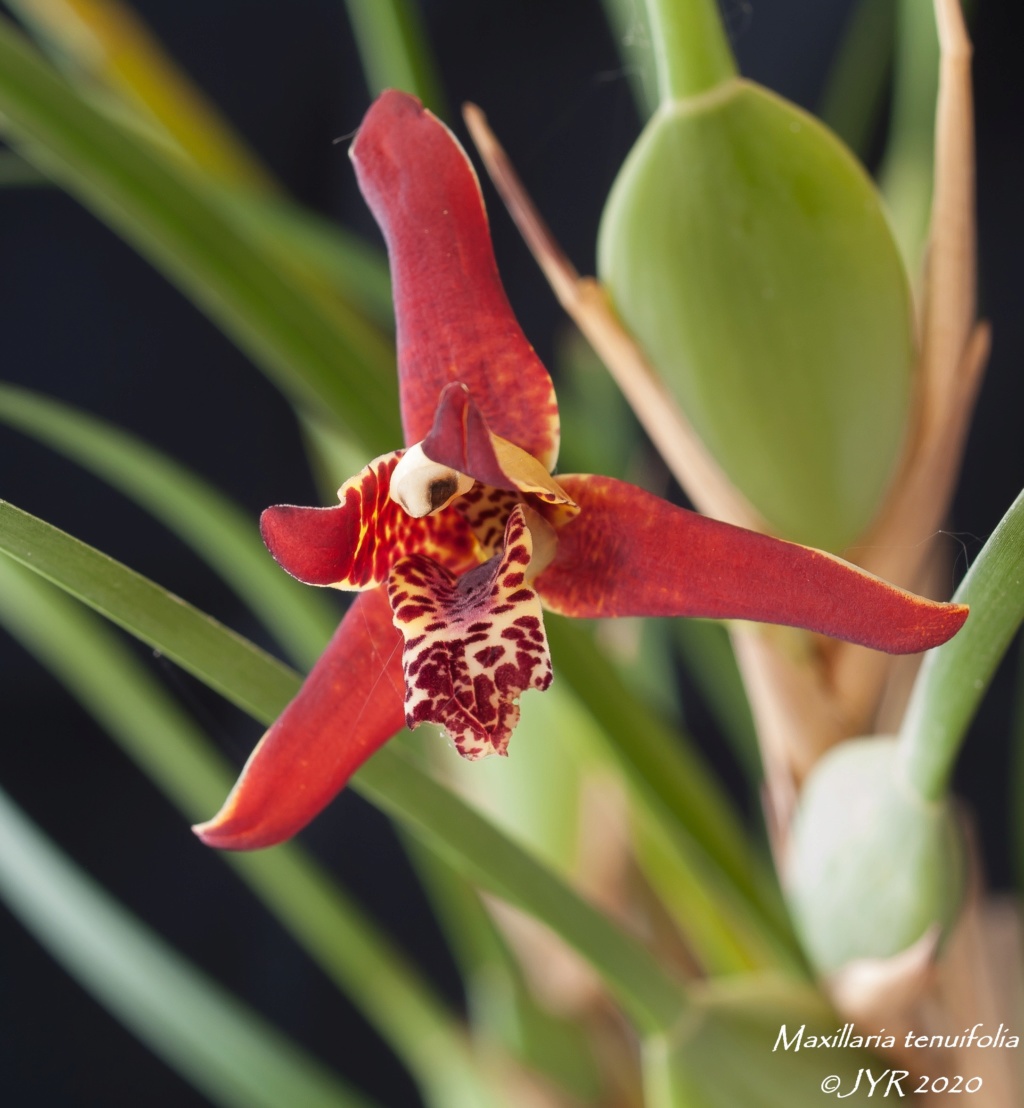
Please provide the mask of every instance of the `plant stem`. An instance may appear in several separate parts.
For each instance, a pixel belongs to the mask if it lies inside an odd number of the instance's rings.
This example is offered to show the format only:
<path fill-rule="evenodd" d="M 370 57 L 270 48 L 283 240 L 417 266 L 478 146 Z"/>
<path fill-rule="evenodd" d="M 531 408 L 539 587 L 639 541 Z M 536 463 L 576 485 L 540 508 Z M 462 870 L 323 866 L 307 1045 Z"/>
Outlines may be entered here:
<path fill-rule="evenodd" d="M 683 100 L 707 91 L 736 77 L 737 71 L 715 0 L 646 0 L 656 59 L 661 102 Z"/>

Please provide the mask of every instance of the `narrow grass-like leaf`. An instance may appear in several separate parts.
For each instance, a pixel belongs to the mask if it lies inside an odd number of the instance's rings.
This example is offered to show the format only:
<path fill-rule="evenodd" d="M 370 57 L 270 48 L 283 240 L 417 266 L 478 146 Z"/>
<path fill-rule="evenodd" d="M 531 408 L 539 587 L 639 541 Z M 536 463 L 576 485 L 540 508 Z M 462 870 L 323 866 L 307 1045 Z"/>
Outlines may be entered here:
<path fill-rule="evenodd" d="M 1009 800 L 1012 816 L 1013 850 L 1017 892 L 1024 890 L 1024 643 L 1018 649 L 1014 706 L 1011 727 L 1012 744 Z"/>
<path fill-rule="evenodd" d="M 426 774 L 393 745 L 381 750 L 355 775 L 355 788 L 447 857 L 463 874 L 538 917 L 594 965 L 637 1023 L 651 1030 L 670 1026 L 686 1008 L 686 998 L 681 985 L 671 980 L 646 948 L 618 928 L 536 860 Z M 49 579 L 156 648 L 262 722 L 272 722 L 298 688 L 298 675 L 205 615 L 120 564 L 36 518 L 0 500 L 0 550 Z"/>
<path fill-rule="evenodd" d="M 639 113 L 643 119 L 648 118 L 656 108 L 659 100 L 650 28 L 645 5 L 634 0 L 602 0 L 605 16 L 617 44 Z"/>
<path fill-rule="evenodd" d="M 383 332 L 394 331 L 394 318 L 389 271 L 385 254 L 345 228 L 289 201 L 234 189 L 222 192 L 223 202 L 243 231 L 255 241 L 263 241 L 290 267 L 302 271 L 309 278 L 328 282 L 342 299 L 361 313 Z"/>
<path fill-rule="evenodd" d="M 299 282 L 294 272 L 281 268 L 278 257 L 244 235 L 213 189 L 195 171 L 93 107 L 39 57 L 6 20 L 0 19 L 0 113 L 22 154 L 97 213 L 183 290 L 301 406 L 329 413 L 373 451 L 380 452 L 401 441 L 393 396 L 393 355 L 387 342 L 364 320 L 318 284 Z"/>
<path fill-rule="evenodd" d="M 883 106 L 893 49 L 896 4 L 891 0 L 857 0 L 847 20 L 841 45 L 833 61 L 820 102 L 818 116 L 835 134 L 861 158 L 865 158 Z"/>
<path fill-rule="evenodd" d="M 78 981 L 149 1047 L 217 1104 L 232 1108 L 369 1108 L 371 1101 L 349 1089 L 323 1066 L 212 982 L 132 916 L 49 842 L 0 790 L 0 893 L 18 918 Z"/>
<path fill-rule="evenodd" d="M 5 502 L 0 500 L 0 550 L 60 586 L 188 670 L 256 718 L 270 720 L 297 691 L 299 681 L 295 672 L 262 650 L 157 585 L 100 552 Z"/>
<path fill-rule="evenodd" d="M 785 942 L 742 902 L 737 892 L 707 860 L 698 847 L 657 818 L 657 813 L 634 805 L 633 834 L 637 861 L 643 874 L 660 899 L 705 975 L 714 976 L 756 971 L 791 970 L 801 973 L 801 961 L 791 942 Z"/>
<path fill-rule="evenodd" d="M 1020 494 L 993 532 L 955 593 L 954 601 L 971 605 L 970 615 L 962 630 L 946 644 L 929 652 L 918 675 L 900 734 L 901 758 L 910 781 L 926 799 L 936 799 L 944 793 L 968 727 L 1003 656 L 1024 617 L 1024 493 Z"/>
<path fill-rule="evenodd" d="M 251 854 L 221 854 L 322 969 L 361 1010 L 407 1066 L 432 1106 L 472 1108 L 491 1103 L 485 1064 L 477 1069 L 463 1025 L 375 924 L 295 842 L 270 851 Z M 220 803 L 234 778 L 233 771 L 109 626 L 57 588 L 8 558 L 0 558 L 0 621 L 60 679 L 191 822 L 204 817 Z M 182 839 L 192 840 L 183 821 Z"/>
<path fill-rule="evenodd" d="M 755 728 L 741 675 L 738 669 L 727 632 L 720 623 L 706 620 L 675 620 L 673 628 L 675 642 L 682 656 L 688 675 L 693 679 L 716 723 L 751 786 L 751 796 L 756 797 L 763 781 L 763 773 Z"/>
<path fill-rule="evenodd" d="M 406 834 L 404 842 L 440 924 L 447 936 L 464 981 L 474 1039 L 486 1049 L 496 1042 L 585 1103 L 596 1102 L 600 1095 L 600 1080 L 592 1046 L 582 1025 L 550 1012 L 536 1000 L 513 953 L 483 904 L 477 890 L 446 862 L 414 836 Z"/>
<path fill-rule="evenodd" d="M 582 627 L 570 625 L 566 620 L 548 616 L 546 626 L 557 674 L 571 683 L 608 736 L 609 750 L 648 806 L 669 818 L 747 905 L 762 927 L 774 932 L 783 949 L 795 949 L 789 924 L 776 887 L 764 864 L 752 852 L 737 817 L 717 781 L 695 750 L 672 733 L 654 712 L 629 695 L 613 666 L 599 652 Z"/>
<path fill-rule="evenodd" d="M 0 419 L 67 455 L 133 499 L 195 549 L 211 565 L 286 646 L 291 656 L 304 665 L 311 666 L 332 634 L 337 621 L 315 593 L 283 574 L 267 553 L 259 537 L 257 521 L 241 512 L 231 500 L 148 444 L 110 424 L 44 396 L 0 383 Z"/>
<path fill-rule="evenodd" d="M 72 76 L 81 75 L 84 89 L 97 80 L 121 95 L 125 104 L 144 113 L 148 121 L 156 123 L 199 167 L 220 179 L 260 191 L 273 191 L 276 187 L 269 174 L 241 142 L 219 112 L 178 67 L 131 8 L 117 0 L 105 0 L 98 4 L 89 0 L 50 0 L 43 4 L 29 0 L 8 0 L 8 4 Z"/>
<path fill-rule="evenodd" d="M 911 275 L 916 279 L 920 276 L 925 246 L 929 230 L 933 181 L 935 110 L 939 76 L 939 45 L 933 5 L 915 0 L 890 1 L 896 16 L 896 48 L 894 56 L 893 101 L 886 152 L 878 173 L 879 184 L 885 197 L 896 237 Z"/>
<path fill-rule="evenodd" d="M 710 981 L 695 997 L 692 1016 L 668 1036 L 649 1039 L 644 1048 L 645 1108 L 819 1108 L 834 1096 L 839 1103 L 865 1105 L 870 1095 L 863 1068 L 872 1067 L 876 1076 L 890 1071 L 863 1049 L 850 1048 L 832 1051 L 826 1063 L 819 1050 L 809 1049 L 811 1038 L 820 1044 L 822 1035 L 834 1038 L 841 1021 L 812 986 L 762 974 Z M 879 1094 L 886 1086 L 875 1082 Z"/>
<path fill-rule="evenodd" d="M 680 984 L 675 983 L 647 950 L 631 939 L 553 873 L 510 840 L 489 821 L 455 798 L 449 789 L 416 770 L 413 759 L 393 745 L 379 752 L 356 774 L 355 787 L 377 806 L 414 832 L 458 870 L 477 883 L 545 922 L 596 968 L 636 1023 L 647 1030 L 669 1027 L 683 1014 L 686 1003 Z"/>
<path fill-rule="evenodd" d="M 0 188 L 23 188 L 48 187 L 53 184 L 48 178 L 14 151 L 3 149 L 0 152 Z"/>
<path fill-rule="evenodd" d="M 442 117 L 446 115 L 441 81 L 430 50 L 425 26 L 418 10 L 417 0 L 346 0 L 346 9 L 355 36 L 370 96 L 376 96 L 386 88 L 396 88 L 417 95 L 429 109 Z"/>

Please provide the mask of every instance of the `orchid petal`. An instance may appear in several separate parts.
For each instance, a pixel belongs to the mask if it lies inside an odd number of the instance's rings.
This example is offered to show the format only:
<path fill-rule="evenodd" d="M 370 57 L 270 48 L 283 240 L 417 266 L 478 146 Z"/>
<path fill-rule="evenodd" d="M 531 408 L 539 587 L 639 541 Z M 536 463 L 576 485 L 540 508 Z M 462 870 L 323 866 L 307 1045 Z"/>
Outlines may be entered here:
<path fill-rule="evenodd" d="M 716 521 L 672 505 L 631 485 L 606 477 L 576 475 L 559 478 L 582 509 L 579 517 L 559 530 L 555 561 L 533 582 L 547 609 L 576 617 L 637 616 L 680 616 L 751 620 L 795 626 L 891 653 L 915 653 L 943 643 L 959 629 L 968 615 L 965 605 L 937 603 L 905 592 L 832 555 Z"/>
<path fill-rule="evenodd" d="M 412 555 L 395 563 L 387 586 L 396 625 L 405 638 L 406 723 L 411 729 L 428 720 L 445 728 L 463 757 L 476 759 L 492 753 L 505 754 L 510 735 L 519 718 L 518 697 L 526 688 L 547 689 L 552 675 L 539 598 L 526 583 L 526 571 L 532 555 L 532 542 L 522 506 L 514 508 L 506 525 L 504 552 L 459 578 L 423 555 Z"/>
<path fill-rule="evenodd" d="M 357 596 L 327 648 L 293 700 L 257 745 L 220 812 L 212 819 L 193 828 L 200 839 L 209 846 L 227 849 L 254 849 L 273 845 L 295 835 L 335 797 L 358 767 L 403 726 L 403 681 L 400 654 L 401 637 L 395 629 L 384 589 Z"/>
<path fill-rule="evenodd" d="M 536 458 L 511 442 L 493 433 L 467 387 L 460 383 L 451 383 L 442 391 L 430 432 L 420 445 L 425 456 L 435 462 L 473 477 L 480 483 L 497 489 L 512 490 L 550 505 L 566 505 L 575 515 L 575 506 L 571 499 Z"/>
<path fill-rule="evenodd" d="M 550 470 L 557 456 L 559 435 L 557 407 L 551 379 L 522 332 L 508 302 L 496 266 L 479 182 L 466 154 L 451 132 L 412 96 L 389 89 L 369 109 L 350 151 L 360 188 L 384 234 L 388 248 L 395 305 L 403 424 L 407 445 L 421 441 L 431 428 L 438 396 L 446 384 L 459 380 L 469 386 L 491 429 L 536 457 Z"/>
<path fill-rule="evenodd" d="M 422 518 L 413 518 L 390 498 L 390 478 L 401 455 L 400 451 L 378 457 L 338 490 L 341 505 L 324 509 L 282 505 L 266 509 L 261 518 L 261 534 L 273 557 L 289 574 L 308 584 L 351 590 L 369 589 L 383 584 L 395 559 L 414 551 L 424 553 L 454 570 L 465 569 L 480 561 L 472 531 L 458 512 L 449 507 Z"/>

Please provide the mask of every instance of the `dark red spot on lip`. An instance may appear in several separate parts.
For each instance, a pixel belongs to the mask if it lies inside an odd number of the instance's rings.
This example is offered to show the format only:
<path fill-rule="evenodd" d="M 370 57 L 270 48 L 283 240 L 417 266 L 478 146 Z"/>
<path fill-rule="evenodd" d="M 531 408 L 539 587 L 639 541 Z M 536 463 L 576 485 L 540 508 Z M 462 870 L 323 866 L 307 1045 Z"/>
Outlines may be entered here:
<path fill-rule="evenodd" d="M 488 668 L 496 664 L 506 652 L 504 646 L 494 646 L 479 651 L 474 655 L 474 659 L 483 667 Z"/>

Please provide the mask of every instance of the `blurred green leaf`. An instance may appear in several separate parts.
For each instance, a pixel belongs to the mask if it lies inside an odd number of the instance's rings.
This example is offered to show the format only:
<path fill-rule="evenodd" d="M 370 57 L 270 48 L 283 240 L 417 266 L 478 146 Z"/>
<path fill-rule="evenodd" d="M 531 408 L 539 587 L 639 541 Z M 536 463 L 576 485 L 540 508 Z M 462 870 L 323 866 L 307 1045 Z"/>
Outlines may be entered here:
<path fill-rule="evenodd" d="M 848 151 L 812 117 L 751 83 L 733 79 L 691 100 L 664 100 L 619 172 L 602 217 L 597 266 L 617 309 L 727 475 L 780 534 L 801 542 L 839 551 L 869 524 L 892 475 L 905 435 L 914 352 L 912 307 L 907 276 L 875 188 Z"/>
<path fill-rule="evenodd" d="M 372 802 L 415 833 L 465 876 L 544 922 L 592 965 L 639 1027 L 648 1029 L 669 1027 L 685 1010 L 687 1002 L 680 982 L 674 980 L 645 948 L 629 937 L 529 853 L 516 845 L 492 824 L 456 798 L 450 790 L 425 775 L 413 772 L 416 763 L 402 750 L 393 745 L 376 754 L 356 775 L 355 786 Z"/>
<path fill-rule="evenodd" d="M 547 1010 L 534 996 L 517 960 L 481 900 L 480 893 L 451 866 L 411 835 L 404 835 L 405 843 L 463 977 L 474 1039 L 485 1053 L 496 1042 L 583 1103 L 599 1102 L 601 1092 L 600 1070 L 584 1025 Z"/>
<path fill-rule="evenodd" d="M 818 1108 L 835 1095 L 844 1104 L 866 1104 L 870 1096 L 868 1082 L 859 1071 L 872 1066 L 876 1078 L 887 1066 L 861 1049 L 849 1048 L 827 1051 L 796 1048 L 814 1036 L 837 1037 L 843 1024 L 811 987 L 775 977 L 751 977 L 711 982 L 696 998 L 692 1017 L 666 1038 L 649 1040 L 644 1049 L 646 1103 L 652 1108 L 810 1108 Z M 833 1089 L 823 1091 L 823 1078 L 835 1077 Z M 899 1103 L 911 1092 L 909 1081 L 904 1081 Z M 852 1093 L 860 1076 L 860 1089 Z M 881 1095 L 884 1083 L 874 1090 Z"/>
<path fill-rule="evenodd" d="M 695 683 L 707 707 L 740 766 L 751 788 L 751 799 L 757 799 L 763 780 L 763 770 L 755 727 L 742 678 L 737 665 L 727 631 L 722 624 L 711 620 L 682 619 L 673 621 L 674 640 L 681 654 L 687 673 Z"/>
<path fill-rule="evenodd" d="M 1024 643 L 1018 646 L 1013 714 L 1011 721 L 1011 767 L 1009 797 L 1013 837 L 1012 854 L 1015 870 L 1017 891 L 1024 889 Z"/>
<path fill-rule="evenodd" d="M 954 601 L 970 605 L 970 613 L 964 627 L 951 640 L 928 653 L 916 680 L 900 733 L 901 757 L 906 777 L 926 799 L 936 800 L 946 792 L 954 764 L 971 722 L 999 664 L 1024 617 L 1024 492 L 1020 493 L 989 538 L 956 591 Z"/>
<path fill-rule="evenodd" d="M 556 673 L 569 682 L 598 722 L 610 756 L 622 772 L 638 806 L 646 807 L 669 831 L 665 848 L 676 851 L 684 841 L 703 877 L 730 891 L 720 909 L 738 911 L 747 921 L 737 929 L 771 938 L 782 958 L 791 958 L 796 948 L 782 900 L 770 870 L 750 845 L 735 811 L 718 782 L 692 744 L 666 726 L 653 710 L 631 695 L 616 670 L 598 650 L 583 626 L 548 614 L 545 621 Z"/>
<path fill-rule="evenodd" d="M 886 151 L 877 176 L 908 271 L 915 280 L 920 276 L 930 223 L 933 180 L 935 115 L 939 76 L 939 42 L 932 3 L 927 0 L 899 0 L 893 5 L 896 16 L 896 48 L 894 58 L 892 107 Z"/>
<path fill-rule="evenodd" d="M 539 863 L 461 801 L 451 791 L 428 777 L 394 743 L 380 750 L 357 774 L 352 784 L 380 808 L 422 837 L 466 876 L 538 917 L 593 964 L 638 1024 L 648 1028 L 668 1027 L 686 1007 L 682 985 L 668 978 L 653 956 Z M 103 554 L 0 500 L 0 550 L 66 590 L 163 653 L 257 719 L 271 723 L 299 688 L 299 675 L 211 619 Z"/>
<path fill-rule="evenodd" d="M 13 912 L 66 969 L 98 1000 L 147 1045 L 216 1104 L 236 1108 L 369 1108 L 371 1101 L 344 1086 L 337 1077 L 215 984 L 133 917 L 53 846 L 0 790 L 0 892 Z"/>
<path fill-rule="evenodd" d="M 214 106 L 175 64 L 130 6 L 117 0 L 7 0 L 8 4 L 75 84 L 87 95 L 100 83 L 116 94 L 125 110 L 139 113 L 146 125 L 154 125 L 204 171 L 219 179 L 259 192 L 273 192 L 277 186 L 265 169 L 239 139 Z"/>
<path fill-rule="evenodd" d="M 713 976 L 787 968 L 802 973 L 802 960 L 768 931 L 741 901 L 736 892 L 707 861 L 698 848 L 658 820 L 653 812 L 635 806 L 632 815 L 634 846 L 639 867 L 680 933 L 703 974 Z"/>
<path fill-rule="evenodd" d="M 61 452 L 135 500 L 193 548 L 217 571 L 301 663 L 310 666 L 316 660 L 338 622 L 315 593 L 284 574 L 263 548 L 256 519 L 246 516 L 235 504 L 196 476 L 140 440 L 110 424 L 28 390 L 0 383 L 0 419 Z"/>
<path fill-rule="evenodd" d="M 891 67 L 897 4 L 890 0 L 857 0 L 847 20 L 842 41 L 832 64 L 818 110 L 818 118 L 852 150 L 864 158 L 881 114 Z"/>
<path fill-rule="evenodd" d="M 359 1008 L 408 1067 L 429 1103 L 441 1108 L 474 1108 L 489 1103 L 486 1059 L 472 1059 L 466 1031 L 447 1006 L 351 898 L 293 842 L 272 850 L 247 854 L 223 852 L 217 856 L 234 869 L 322 969 Z M 9 558 L 0 558 L 0 621 L 58 677 L 191 822 L 201 819 L 220 804 L 234 780 L 232 768 L 217 754 L 187 716 L 109 626 L 57 588 Z M 180 830 L 184 843 L 193 842 L 184 824 Z"/>
<path fill-rule="evenodd" d="M 294 671 L 232 631 L 108 556 L 0 499 L 0 550 L 68 591 L 199 678 L 254 717 L 269 722 L 297 691 L 298 679 Z"/>
<path fill-rule="evenodd" d="M 356 40 L 371 97 L 375 97 L 386 88 L 396 88 L 414 94 L 431 110 L 442 118 L 447 115 L 441 81 L 429 44 L 425 25 L 419 11 L 417 0 L 344 0 Z"/>
<path fill-rule="evenodd" d="M 637 0 L 601 0 L 605 15 L 620 53 L 639 113 L 645 120 L 655 111 L 659 100 L 653 47 L 650 26 L 645 5 Z"/>
<path fill-rule="evenodd" d="M 6 20 L 0 19 L 0 113 L 23 155 L 84 202 L 164 272 L 288 393 L 299 406 L 330 414 L 373 454 L 400 442 L 391 347 L 375 330 L 318 282 L 302 283 L 270 252 L 242 232 L 241 224 L 222 207 L 220 190 L 207 185 L 194 169 L 93 107 L 39 57 Z"/>
<path fill-rule="evenodd" d="M 13 150 L 0 149 L 0 188 L 25 188 L 50 187 L 52 183 L 48 178 Z"/>
<path fill-rule="evenodd" d="M 289 201 L 226 188 L 221 197 L 224 207 L 249 238 L 266 244 L 282 261 L 282 265 L 297 272 L 301 279 L 328 283 L 342 300 L 362 314 L 384 333 L 394 330 L 394 311 L 386 256 L 380 248 L 372 247 L 350 231 Z"/>

